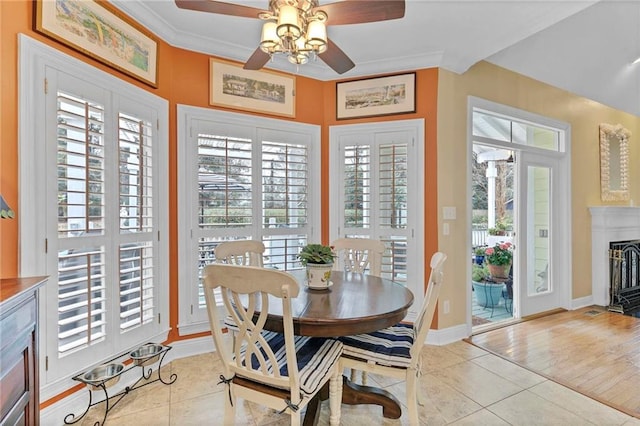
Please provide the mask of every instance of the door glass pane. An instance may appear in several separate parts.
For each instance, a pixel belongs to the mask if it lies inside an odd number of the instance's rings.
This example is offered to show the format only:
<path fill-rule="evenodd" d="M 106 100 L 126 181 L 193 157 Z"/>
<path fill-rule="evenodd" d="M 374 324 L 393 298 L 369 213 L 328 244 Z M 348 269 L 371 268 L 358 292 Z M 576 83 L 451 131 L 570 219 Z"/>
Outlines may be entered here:
<path fill-rule="evenodd" d="M 308 161 L 307 147 L 303 145 L 262 141 L 262 200 L 263 214 L 262 220 L 264 228 L 299 228 L 307 225 Z"/>
<path fill-rule="evenodd" d="M 84 249 L 59 251 L 58 256 L 58 349 L 59 355 L 63 356 L 71 352 L 88 346 L 105 338 L 106 332 L 106 299 L 105 276 L 104 247 L 90 247 Z"/>
<path fill-rule="evenodd" d="M 370 225 L 371 208 L 370 204 L 371 194 L 371 150 L 369 145 L 351 145 L 344 148 L 344 196 L 345 202 L 344 209 L 345 213 L 344 218 L 344 227 L 368 229 Z"/>
<path fill-rule="evenodd" d="M 528 234 L 532 237 L 528 239 L 529 245 L 527 252 L 529 257 L 528 264 L 535 266 L 529 269 L 527 292 L 529 296 L 551 291 L 551 287 L 549 282 L 550 254 L 549 242 L 551 237 L 550 232 L 550 213 L 551 175 L 549 167 L 528 166 L 528 218 L 527 222 L 529 225 Z"/>
<path fill-rule="evenodd" d="M 141 242 L 133 244 L 129 243 L 120 245 L 120 260 L 119 264 L 120 274 L 120 327 L 121 331 L 129 330 L 152 321 L 154 316 L 154 281 L 153 246 L 152 242 Z"/>
<path fill-rule="evenodd" d="M 83 236 L 89 233 L 100 234 L 104 233 L 104 162 L 103 107 L 96 103 L 59 92 L 57 100 L 57 142 L 58 208 L 58 230 L 60 238 L 66 238 Z"/>
<path fill-rule="evenodd" d="M 405 229 L 407 225 L 408 210 L 407 205 L 408 178 L 407 174 L 408 152 L 408 146 L 405 144 L 384 144 L 379 149 L 379 207 L 379 220 L 380 226 L 384 228 L 401 229 Z"/>
<path fill-rule="evenodd" d="M 122 233 L 143 232 L 151 232 L 153 228 L 153 205 L 152 201 L 153 193 L 153 176 L 152 172 L 153 164 L 152 150 L 153 146 L 152 127 L 149 122 L 127 114 L 119 113 L 119 172 L 120 192 L 119 196 L 120 204 L 120 229 Z"/>
<path fill-rule="evenodd" d="M 252 175 L 251 155 L 252 147 L 251 140 L 203 134 L 199 134 L 198 139 L 198 147 L 199 223 L 201 229 L 210 229 L 232 227 L 245 227 L 252 224 L 252 195 L 251 191 Z"/>

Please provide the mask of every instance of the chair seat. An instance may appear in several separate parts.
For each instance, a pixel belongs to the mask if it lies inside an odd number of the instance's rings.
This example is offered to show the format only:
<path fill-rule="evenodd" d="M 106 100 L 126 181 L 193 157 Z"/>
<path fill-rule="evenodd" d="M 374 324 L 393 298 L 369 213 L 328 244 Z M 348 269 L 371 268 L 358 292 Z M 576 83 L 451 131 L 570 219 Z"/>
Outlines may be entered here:
<path fill-rule="evenodd" d="M 326 380 L 332 373 L 333 368 L 342 354 L 343 344 L 337 340 L 304 336 L 294 336 L 295 347 L 299 374 L 300 388 L 302 392 L 309 396 L 315 394 Z M 282 376 L 288 376 L 284 334 L 264 331 L 263 336 L 275 355 L 277 362 L 277 368 Z M 259 368 L 259 363 L 255 357 L 252 360 L 253 368 Z M 274 370 L 272 365 L 268 365 L 267 369 L 271 374 Z"/>
<path fill-rule="evenodd" d="M 338 339 L 344 344 L 343 351 L 343 355 L 361 359 L 368 362 L 374 362 L 377 364 L 395 367 L 408 368 L 411 362 L 411 358 L 410 351 L 414 341 L 415 332 L 412 324 L 404 324 L 400 323 L 390 327 L 370 333 L 341 337 Z"/>

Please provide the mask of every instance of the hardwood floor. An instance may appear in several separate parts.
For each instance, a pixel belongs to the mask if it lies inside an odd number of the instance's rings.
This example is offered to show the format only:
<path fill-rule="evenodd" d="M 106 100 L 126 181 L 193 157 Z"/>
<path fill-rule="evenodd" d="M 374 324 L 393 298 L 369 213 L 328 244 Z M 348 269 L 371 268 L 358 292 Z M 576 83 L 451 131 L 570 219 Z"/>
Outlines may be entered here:
<path fill-rule="evenodd" d="M 640 381 L 640 319 L 606 311 L 603 307 L 592 306 L 578 310 L 558 313 L 472 336 L 468 341 L 545 377 L 635 417 L 640 419 L 640 393 L 637 388 Z"/>

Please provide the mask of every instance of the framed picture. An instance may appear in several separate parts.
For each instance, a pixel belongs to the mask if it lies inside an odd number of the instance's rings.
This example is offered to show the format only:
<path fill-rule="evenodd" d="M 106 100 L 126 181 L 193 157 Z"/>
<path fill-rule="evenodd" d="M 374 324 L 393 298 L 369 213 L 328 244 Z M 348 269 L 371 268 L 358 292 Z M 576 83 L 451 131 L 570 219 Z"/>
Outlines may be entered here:
<path fill-rule="evenodd" d="M 295 117 L 295 77 L 276 72 L 264 70 L 244 70 L 241 65 L 215 59 L 210 59 L 210 101 L 211 105 L 275 115 L 290 117 Z"/>
<path fill-rule="evenodd" d="M 416 111 L 415 73 L 404 74 L 350 81 L 337 83 L 336 89 L 337 93 L 336 102 L 337 120 L 365 117 L 411 113 Z"/>
<path fill-rule="evenodd" d="M 87 0 L 35 0 L 36 9 L 35 30 L 88 56 L 156 88 L 157 86 L 158 43 L 156 38 L 133 23 L 124 15 L 103 1 Z"/>

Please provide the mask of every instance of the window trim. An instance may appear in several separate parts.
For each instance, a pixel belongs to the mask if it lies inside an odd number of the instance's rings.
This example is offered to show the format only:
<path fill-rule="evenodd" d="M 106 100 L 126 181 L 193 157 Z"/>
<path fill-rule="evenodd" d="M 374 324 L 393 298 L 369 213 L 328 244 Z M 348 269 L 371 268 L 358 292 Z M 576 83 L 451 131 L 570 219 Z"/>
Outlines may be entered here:
<path fill-rule="evenodd" d="M 181 266 L 178 272 L 179 298 L 177 330 L 180 336 L 209 331 L 210 329 L 206 312 L 197 312 L 196 307 L 192 313 L 191 306 L 194 299 L 193 288 L 198 279 L 196 270 L 191 270 L 185 266 L 195 262 L 190 253 L 192 229 L 197 225 L 196 219 L 187 209 L 197 209 L 198 200 L 194 198 L 190 184 L 197 158 L 197 151 L 188 146 L 198 137 L 194 129 L 199 121 L 220 123 L 226 126 L 243 126 L 255 141 L 259 140 L 257 136 L 266 132 L 291 133 L 305 134 L 309 139 L 309 198 L 308 211 L 313 216 L 309 217 L 310 240 L 321 241 L 320 192 L 320 157 L 321 129 L 319 125 L 310 124 L 246 114 L 178 104 L 177 110 L 178 197 L 178 259 Z M 259 177 L 260 170 L 254 170 L 255 176 Z M 261 226 L 259 222 L 253 226 Z"/>
<path fill-rule="evenodd" d="M 343 198 L 341 183 L 341 174 L 343 170 L 343 161 L 340 146 L 341 138 L 349 136 L 362 136 L 370 139 L 371 143 L 375 143 L 376 134 L 381 134 L 395 132 L 405 132 L 411 134 L 414 146 L 410 151 L 409 160 L 414 164 L 415 172 L 409 172 L 411 189 L 407 196 L 409 211 L 413 212 L 414 218 L 407 223 L 408 241 L 413 240 L 416 248 L 411 252 L 407 253 L 407 264 L 413 266 L 408 271 L 407 287 L 414 293 L 414 302 L 407 315 L 406 320 L 413 321 L 416 317 L 424 298 L 425 266 L 431 258 L 424 254 L 425 240 L 424 234 L 425 206 L 423 190 L 425 175 L 424 167 L 425 163 L 425 119 L 409 119 L 383 122 L 329 126 L 330 151 L 329 155 L 330 199 L 335 203 L 341 203 Z M 340 218 L 342 209 L 331 206 L 329 219 L 330 241 L 342 236 Z"/>
<path fill-rule="evenodd" d="M 102 89 L 118 93 L 123 98 L 130 99 L 134 96 L 156 112 L 157 120 L 155 142 L 158 146 L 157 163 L 157 170 L 168 170 L 169 120 L 168 101 L 31 38 L 23 34 L 18 34 L 19 55 L 18 66 L 18 131 L 20 172 L 19 176 L 20 254 L 19 269 L 21 276 L 49 275 L 52 270 L 57 270 L 57 257 L 46 253 L 47 221 L 53 220 L 36 212 L 47 211 L 47 203 L 38 184 L 46 177 L 46 155 L 33 155 L 39 148 L 38 141 L 46 130 L 44 125 L 46 105 L 41 100 L 48 89 L 45 82 L 46 68 L 52 68 L 86 81 L 91 81 Z M 169 182 L 167 173 L 158 173 L 158 198 L 153 202 L 157 209 L 157 229 L 160 233 L 156 251 L 158 304 L 157 311 L 161 317 L 156 336 L 147 336 L 144 340 L 152 339 L 159 341 L 166 340 L 169 330 L 169 245 L 168 194 Z M 46 343 L 52 340 L 46 334 L 46 327 L 41 327 L 39 337 L 41 352 L 39 359 L 41 375 L 41 399 L 45 400 L 67 390 L 78 383 L 70 379 L 72 374 L 61 377 L 47 377 L 45 363 L 48 348 Z M 48 313 L 49 285 L 40 288 L 39 318 L 42 324 Z M 117 353 L 105 353 L 103 360 L 110 358 Z M 33 127 L 34 122 L 43 124 Z M 91 361 L 98 364 L 100 359 Z"/>

